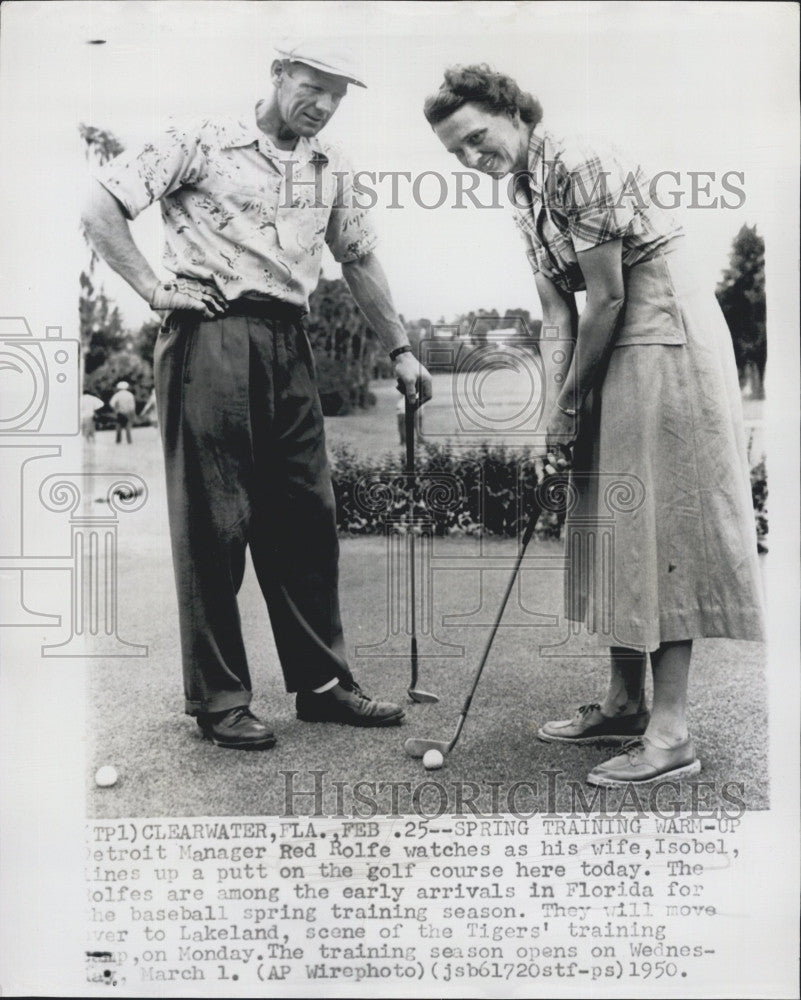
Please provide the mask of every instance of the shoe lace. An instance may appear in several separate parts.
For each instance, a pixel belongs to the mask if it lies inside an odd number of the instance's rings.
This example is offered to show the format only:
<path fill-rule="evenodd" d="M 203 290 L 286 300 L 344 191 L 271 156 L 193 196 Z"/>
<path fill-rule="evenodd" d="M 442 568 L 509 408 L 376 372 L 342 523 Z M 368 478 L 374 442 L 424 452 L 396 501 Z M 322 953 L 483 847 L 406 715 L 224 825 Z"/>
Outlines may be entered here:
<path fill-rule="evenodd" d="M 207 713 L 198 716 L 198 720 L 201 725 L 208 724 L 215 724 L 221 721 L 223 718 L 227 718 L 230 723 L 237 723 L 243 718 L 255 718 L 247 705 L 241 705 L 233 708 L 211 713 Z"/>
<path fill-rule="evenodd" d="M 641 754 L 645 749 L 645 745 L 641 737 L 637 737 L 626 741 L 621 745 L 621 752 L 627 754 L 632 761 Z"/>
<path fill-rule="evenodd" d="M 374 700 L 365 693 L 354 679 L 344 684 L 340 681 L 341 685 L 354 694 L 361 700 L 367 702 L 371 702 Z"/>
<path fill-rule="evenodd" d="M 231 722 L 237 722 L 246 717 L 253 717 L 251 712 L 248 706 L 244 705 L 245 706 L 238 706 L 231 710 L 230 715 Z"/>
<path fill-rule="evenodd" d="M 582 716 L 586 715 L 596 710 L 600 711 L 600 703 L 590 703 L 580 706 L 578 709 L 578 714 Z"/>

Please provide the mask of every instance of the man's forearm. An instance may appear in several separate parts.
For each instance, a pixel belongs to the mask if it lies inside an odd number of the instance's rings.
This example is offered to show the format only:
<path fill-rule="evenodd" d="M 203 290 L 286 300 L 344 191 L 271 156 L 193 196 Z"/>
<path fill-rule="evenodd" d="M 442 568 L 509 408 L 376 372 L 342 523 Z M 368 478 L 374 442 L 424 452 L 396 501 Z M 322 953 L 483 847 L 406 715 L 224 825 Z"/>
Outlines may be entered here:
<path fill-rule="evenodd" d="M 370 253 L 360 259 L 342 264 L 342 273 L 357 304 L 387 352 L 408 344 L 408 336 L 396 312 L 383 268 L 375 255 Z"/>
<path fill-rule="evenodd" d="M 619 314 L 624 300 L 605 298 L 594 300 L 588 298 L 587 304 L 578 321 L 578 333 L 575 351 L 560 394 L 561 406 L 579 408 L 594 385 L 596 378 L 611 347 Z"/>
<path fill-rule="evenodd" d="M 127 281 L 146 301 L 150 302 L 154 290 L 159 282 L 157 276 L 133 241 L 127 220 L 117 200 L 97 181 L 93 181 L 82 215 L 82 222 L 86 233 L 97 252 L 110 267 Z"/>

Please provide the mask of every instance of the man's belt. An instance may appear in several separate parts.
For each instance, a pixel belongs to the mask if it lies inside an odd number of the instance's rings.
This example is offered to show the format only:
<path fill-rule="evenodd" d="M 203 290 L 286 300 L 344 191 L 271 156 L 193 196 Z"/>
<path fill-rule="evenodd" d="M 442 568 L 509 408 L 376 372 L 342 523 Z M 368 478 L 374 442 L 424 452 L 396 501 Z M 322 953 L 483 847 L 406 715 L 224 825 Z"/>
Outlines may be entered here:
<path fill-rule="evenodd" d="M 268 295 L 250 297 L 244 296 L 227 302 L 225 316 L 250 316 L 258 318 L 272 319 L 299 324 L 305 315 L 305 308 Z M 219 297 L 219 291 L 213 283 L 193 276 L 183 275 L 176 275 L 180 278 L 183 277 L 213 289 Z"/>
<path fill-rule="evenodd" d="M 273 297 L 241 297 L 229 302 L 225 315 L 236 316 L 249 316 L 267 319 L 274 319 L 291 323 L 299 324 L 306 311 L 301 307 Z"/>

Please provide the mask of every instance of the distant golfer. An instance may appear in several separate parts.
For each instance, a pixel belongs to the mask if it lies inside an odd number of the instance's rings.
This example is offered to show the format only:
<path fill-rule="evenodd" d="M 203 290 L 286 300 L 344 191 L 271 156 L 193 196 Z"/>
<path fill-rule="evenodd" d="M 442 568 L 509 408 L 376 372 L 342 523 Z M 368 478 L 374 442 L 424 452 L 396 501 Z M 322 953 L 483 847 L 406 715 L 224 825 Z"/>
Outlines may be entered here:
<path fill-rule="evenodd" d="M 132 443 L 131 426 L 136 410 L 135 397 L 129 390 L 129 382 L 121 381 L 116 384 L 116 391 L 109 401 L 109 406 L 115 414 L 116 422 L 116 443 L 120 445 L 124 431 L 128 445 Z"/>
<path fill-rule="evenodd" d="M 85 440 L 95 440 L 95 421 L 94 417 L 96 410 L 101 409 L 104 405 L 103 401 L 94 395 L 87 393 L 83 393 L 80 402 L 80 413 L 82 434 Z"/>
<path fill-rule="evenodd" d="M 352 85 L 365 86 L 350 56 L 326 43 L 305 42 L 281 48 L 271 67 L 271 94 L 238 119 L 176 127 L 132 154 L 124 154 L 103 169 L 84 214 L 84 225 L 99 253 L 154 309 L 167 314 L 155 348 L 155 379 L 166 469 L 170 523 L 179 602 L 186 712 L 196 718 L 204 735 L 225 748 L 268 748 L 276 741 L 269 728 L 250 712 L 252 685 L 242 637 L 237 601 L 248 544 L 268 610 L 287 688 L 296 694 L 298 718 L 373 727 L 399 723 L 404 713 L 398 705 L 374 701 L 361 691 L 346 663 L 338 593 L 338 544 L 333 493 L 311 348 L 301 322 L 320 275 L 324 243 L 330 248 L 354 297 L 394 363 L 394 371 L 411 400 L 424 403 L 431 395 L 431 378 L 415 359 L 374 249 L 377 241 L 367 212 L 354 197 L 352 169 L 337 148 L 317 138 Z M 161 283 L 131 239 L 128 221 L 159 200 L 166 231 L 165 265 L 176 277 Z"/>
<path fill-rule="evenodd" d="M 566 617 L 585 622 L 611 652 L 611 677 L 604 698 L 584 704 L 572 718 L 542 724 L 539 738 L 568 745 L 637 738 L 620 754 L 589 772 L 591 784 L 612 785 L 668 779 L 700 771 L 686 719 L 688 677 L 693 640 L 700 637 L 763 638 L 762 605 L 737 374 L 729 331 L 712 293 L 703 291 L 686 259 L 681 225 L 648 198 L 649 179 L 635 161 L 622 160 L 614 149 L 562 137 L 543 125 L 541 104 L 509 77 L 478 65 L 448 70 L 440 90 L 425 101 L 425 115 L 443 144 L 464 166 L 498 178 L 513 175 L 513 208 L 542 304 L 544 327 L 559 328 L 561 344 L 574 343 L 549 374 L 548 385 L 559 387 L 547 417 L 548 462 L 555 471 L 569 469 L 579 502 L 567 517 Z M 625 493 L 614 517 L 614 557 L 609 565 L 599 555 L 616 498 L 609 493 L 616 478 L 623 489 L 636 485 L 627 511 Z M 653 710 L 647 712 L 644 689 L 647 652 L 653 670 Z M 574 294 L 586 290 L 586 302 L 579 317 Z"/>

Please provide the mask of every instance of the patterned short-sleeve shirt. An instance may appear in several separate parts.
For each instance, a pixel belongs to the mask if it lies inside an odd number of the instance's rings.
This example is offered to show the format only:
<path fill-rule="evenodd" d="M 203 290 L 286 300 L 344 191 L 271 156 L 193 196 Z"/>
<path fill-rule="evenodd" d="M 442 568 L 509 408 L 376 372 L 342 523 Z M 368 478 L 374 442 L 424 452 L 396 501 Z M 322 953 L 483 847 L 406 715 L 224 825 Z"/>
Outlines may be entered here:
<path fill-rule="evenodd" d="M 309 296 L 319 281 L 324 241 L 338 263 L 358 259 L 373 250 L 377 241 L 368 213 L 353 195 L 353 170 L 337 146 L 301 136 L 292 152 L 278 150 L 269 137 L 258 128 L 255 113 L 250 118 L 218 122 L 206 121 L 186 127 L 172 126 L 158 139 L 135 151 L 123 153 L 98 171 L 97 178 L 120 203 L 131 220 L 154 201 L 160 202 L 165 231 L 164 265 L 172 272 L 213 282 L 228 301 L 244 296 L 268 295 L 307 309 Z"/>
<path fill-rule="evenodd" d="M 614 239 L 622 239 L 622 260 L 626 267 L 649 258 L 658 249 L 683 232 L 679 223 L 667 212 L 654 203 L 649 194 L 650 179 L 640 165 L 624 161 L 620 153 L 611 146 L 591 145 L 582 140 L 558 138 L 538 124 L 531 132 L 528 154 L 528 171 L 517 183 L 513 204 L 515 223 L 523 239 L 533 273 L 541 272 L 568 292 L 585 290 L 584 278 L 576 254 Z"/>

